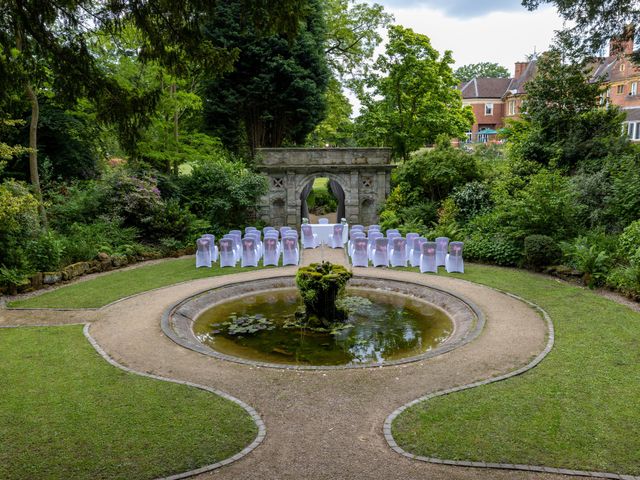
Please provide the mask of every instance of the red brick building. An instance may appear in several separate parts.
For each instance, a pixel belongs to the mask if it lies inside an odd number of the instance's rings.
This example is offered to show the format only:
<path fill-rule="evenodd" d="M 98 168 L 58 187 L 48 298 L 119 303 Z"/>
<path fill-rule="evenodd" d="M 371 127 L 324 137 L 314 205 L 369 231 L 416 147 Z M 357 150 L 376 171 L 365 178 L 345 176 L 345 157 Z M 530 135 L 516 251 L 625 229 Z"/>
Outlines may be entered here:
<path fill-rule="evenodd" d="M 463 105 L 471 105 L 476 121 L 467 135 L 468 140 L 474 142 L 485 142 L 495 140 L 495 132 L 504 126 L 505 120 L 518 118 L 522 108 L 522 102 L 526 95 L 526 83 L 536 75 L 537 69 L 536 59 L 529 62 L 516 62 L 514 77 L 509 79 L 499 78 L 475 78 L 459 86 L 463 99 Z M 609 56 L 599 59 L 594 63 L 592 81 L 602 81 L 606 87 L 601 103 L 619 106 L 627 114 L 623 126 L 632 141 L 640 141 L 640 68 L 630 61 L 630 55 L 634 50 L 633 31 L 622 39 L 612 39 L 610 43 Z"/>

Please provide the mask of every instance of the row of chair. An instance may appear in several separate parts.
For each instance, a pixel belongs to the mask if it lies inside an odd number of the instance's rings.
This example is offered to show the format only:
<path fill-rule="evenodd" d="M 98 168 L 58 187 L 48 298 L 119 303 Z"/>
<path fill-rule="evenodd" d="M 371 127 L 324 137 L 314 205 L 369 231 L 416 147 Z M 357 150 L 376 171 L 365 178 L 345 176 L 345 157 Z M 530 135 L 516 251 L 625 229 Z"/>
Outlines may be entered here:
<path fill-rule="evenodd" d="M 437 273 L 439 266 L 444 266 L 448 272 L 455 272 L 464 273 L 463 250 L 463 242 L 450 242 L 448 237 L 438 237 L 433 243 L 416 233 L 408 233 L 404 239 L 397 229 L 390 229 L 386 231 L 386 238 L 380 231 L 377 225 L 369 226 L 368 237 L 363 230 L 352 226 L 348 246 L 348 250 L 353 266 L 368 267 L 370 262 L 375 267 L 381 266 L 404 267 L 408 265 L 419 268 L 421 272 L 432 272 Z"/>
<path fill-rule="evenodd" d="M 220 267 L 235 267 L 240 262 L 241 267 L 257 267 L 260 261 L 266 266 L 270 265 L 279 266 L 281 255 L 283 265 L 298 265 L 300 260 L 298 232 L 289 227 L 282 227 L 279 231 L 273 227 L 266 227 L 261 231 L 254 227 L 246 227 L 243 235 L 241 230 L 232 230 L 215 244 L 215 236 L 211 234 L 202 235 L 196 242 L 196 267 L 211 267 L 214 262 L 219 261 Z"/>

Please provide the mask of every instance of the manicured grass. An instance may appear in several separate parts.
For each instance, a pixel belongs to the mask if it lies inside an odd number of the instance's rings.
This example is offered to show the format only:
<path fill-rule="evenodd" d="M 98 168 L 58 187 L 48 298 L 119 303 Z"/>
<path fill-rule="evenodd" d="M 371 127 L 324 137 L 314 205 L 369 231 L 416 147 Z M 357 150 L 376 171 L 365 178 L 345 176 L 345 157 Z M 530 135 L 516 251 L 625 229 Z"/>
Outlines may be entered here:
<path fill-rule="evenodd" d="M 415 454 L 448 459 L 539 465 L 640 475 L 640 415 L 640 314 L 586 290 L 522 271 L 485 266 L 469 266 L 465 274 L 455 276 L 514 293 L 539 305 L 551 315 L 556 329 L 555 348 L 539 366 L 519 377 L 423 402 L 406 410 L 392 425 L 393 435 L 402 448 Z"/>
<path fill-rule="evenodd" d="M 329 181 L 329 179 L 325 177 L 319 177 L 314 179 L 313 187 L 313 191 L 314 190 L 326 189 L 328 185 Z"/>
<path fill-rule="evenodd" d="M 210 268 L 195 268 L 195 261 L 192 257 L 168 261 L 124 271 L 118 271 L 86 281 L 70 285 L 30 298 L 9 303 L 9 307 L 32 308 L 98 308 L 125 297 L 138 293 L 184 281 L 226 274 L 250 271 L 256 268 L 224 267 L 214 266 Z"/>
<path fill-rule="evenodd" d="M 216 395 L 198 389 L 142 377 L 124 372 L 110 365 L 99 356 L 82 335 L 82 326 L 0 329 L 0 477 L 5 480 L 39 478 L 73 479 L 154 478 L 197 468 L 229 457 L 240 451 L 256 437 L 257 429 L 249 415 L 237 405 Z"/>

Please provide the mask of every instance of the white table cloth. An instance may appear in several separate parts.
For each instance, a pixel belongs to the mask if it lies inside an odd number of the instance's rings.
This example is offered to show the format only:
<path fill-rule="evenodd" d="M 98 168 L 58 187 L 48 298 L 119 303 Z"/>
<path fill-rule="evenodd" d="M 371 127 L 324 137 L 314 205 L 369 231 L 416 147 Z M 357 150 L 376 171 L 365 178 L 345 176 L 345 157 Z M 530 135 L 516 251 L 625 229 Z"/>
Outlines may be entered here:
<path fill-rule="evenodd" d="M 308 224 L 311 226 L 313 233 L 317 235 L 317 240 L 318 244 L 328 244 L 330 243 L 329 239 L 333 232 L 333 229 L 336 224 Z M 344 224 L 343 233 L 342 243 L 345 244 L 348 239 L 348 224 Z"/>

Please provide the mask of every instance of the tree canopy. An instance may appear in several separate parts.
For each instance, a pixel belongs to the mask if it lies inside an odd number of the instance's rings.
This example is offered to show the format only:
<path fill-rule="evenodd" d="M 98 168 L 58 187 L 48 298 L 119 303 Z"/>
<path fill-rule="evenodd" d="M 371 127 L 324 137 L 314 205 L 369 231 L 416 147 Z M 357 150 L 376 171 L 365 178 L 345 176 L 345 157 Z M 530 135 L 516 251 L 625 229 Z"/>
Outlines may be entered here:
<path fill-rule="evenodd" d="M 473 115 L 469 107 L 463 107 L 460 92 L 455 88 L 458 83 L 450 67 L 453 62 L 450 50 L 441 55 L 433 48 L 428 37 L 401 26 L 391 26 L 388 32 L 389 40 L 384 53 L 380 55 L 374 65 L 375 71 L 367 76 L 366 85 L 359 93 L 364 109 L 357 121 L 359 142 L 375 145 L 387 145 L 392 147 L 396 156 L 407 160 L 410 153 L 426 144 L 433 143 L 440 134 L 455 137 L 463 136 L 473 122 Z"/>
<path fill-rule="evenodd" d="M 522 4 L 530 10 L 534 10 L 545 4 L 554 5 L 560 15 L 570 26 L 561 32 L 559 38 L 563 45 L 576 56 L 588 56 L 597 55 L 612 37 L 633 37 L 634 31 L 625 29 L 627 25 L 638 25 L 640 21 L 640 4 L 635 0 L 522 0 Z M 639 55 L 634 55 L 635 61 L 640 60 Z"/>
<path fill-rule="evenodd" d="M 309 15 L 303 19 L 295 38 L 291 39 L 282 34 L 260 35 L 255 29 L 244 27 L 239 21 L 242 17 L 243 1 L 237 0 L 220 4 L 215 19 L 207 26 L 214 43 L 223 43 L 239 52 L 233 71 L 211 80 L 206 87 L 205 98 L 205 120 L 207 128 L 222 139 L 226 146 L 238 151 L 245 143 L 252 151 L 259 147 L 279 147 L 284 143 L 303 144 L 306 137 L 324 117 L 325 107 L 325 92 L 329 76 L 324 50 L 325 28 L 320 2 L 313 1 Z"/>
<path fill-rule="evenodd" d="M 511 75 L 508 69 L 496 63 L 486 62 L 480 62 L 482 63 L 471 64 L 462 66 L 455 70 L 455 76 L 462 82 L 468 81 L 476 77 L 499 78 L 507 78 Z"/>

